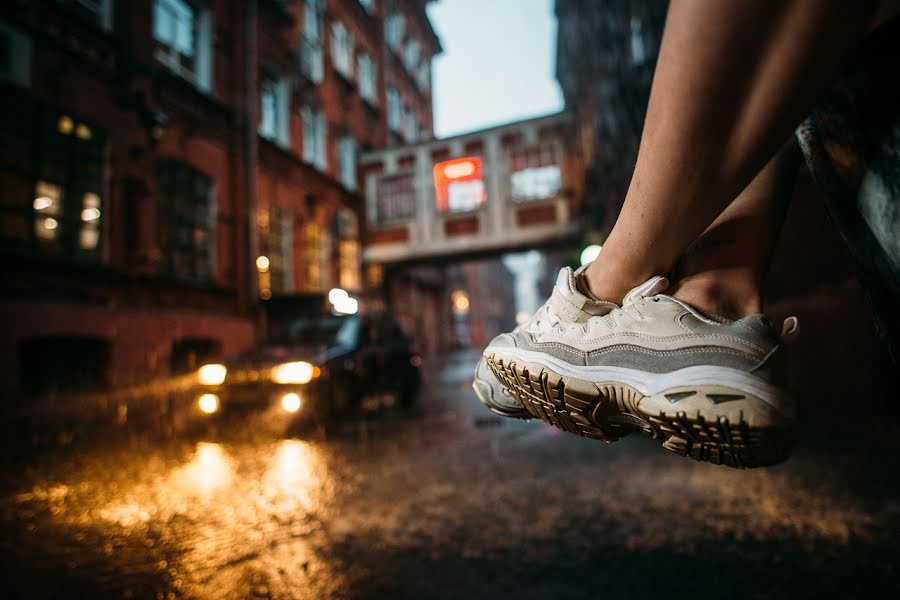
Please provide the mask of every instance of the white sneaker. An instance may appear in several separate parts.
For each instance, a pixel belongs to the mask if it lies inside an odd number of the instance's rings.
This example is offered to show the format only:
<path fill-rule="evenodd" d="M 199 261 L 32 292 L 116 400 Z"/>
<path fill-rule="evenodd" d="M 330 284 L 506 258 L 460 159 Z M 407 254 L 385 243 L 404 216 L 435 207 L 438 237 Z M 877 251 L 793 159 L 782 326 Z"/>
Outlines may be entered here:
<path fill-rule="evenodd" d="M 584 322 L 591 317 L 606 314 L 617 305 L 591 299 L 577 289 L 577 281 L 586 266 L 575 272 L 570 268 L 566 267 L 559 272 L 553 293 L 546 303 L 529 319 L 514 329 L 510 336 L 526 332 L 536 332 L 551 327 L 557 323 L 575 323 Z M 473 383 L 473 388 L 479 400 L 492 411 L 502 416 L 526 419 L 542 415 L 533 415 L 523 403 L 503 385 L 491 371 L 483 357 L 476 366 Z"/>
<path fill-rule="evenodd" d="M 783 339 L 796 333 L 796 318 L 786 320 L 782 337 L 765 315 L 752 315 L 733 322 L 709 316 L 673 297 L 661 294 L 669 284 L 664 277 L 654 277 L 628 294 L 622 307 L 598 312 L 585 318 L 564 319 L 547 317 L 529 328 L 496 337 L 484 352 L 488 364 L 503 385 L 524 404 L 530 413 L 563 429 L 610 442 L 639 429 L 661 440 L 665 449 L 701 460 L 737 467 L 769 465 L 784 460 L 790 453 L 796 405 L 783 386 Z"/>

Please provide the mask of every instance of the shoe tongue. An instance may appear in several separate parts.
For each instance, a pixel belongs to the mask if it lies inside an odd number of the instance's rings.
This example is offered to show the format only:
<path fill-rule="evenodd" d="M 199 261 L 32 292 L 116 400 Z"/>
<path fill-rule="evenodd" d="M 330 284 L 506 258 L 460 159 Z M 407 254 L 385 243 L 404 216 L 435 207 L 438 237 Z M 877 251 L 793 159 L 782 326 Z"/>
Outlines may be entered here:
<path fill-rule="evenodd" d="M 607 314 L 611 310 L 617 307 L 615 304 L 591 298 L 579 291 L 577 284 L 577 277 L 583 272 L 584 267 L 575 272 L 569 267 L 564 267 L 559 272 L 554 290 L 554 292 L 564 299 L 566 304 L 577 313 L 582 310 L 587 317 Z"/>
<path fill-rule="evenodd" d="M 663 292 L 669 287 L 669 283 L 668 279 L 662 276 L 654 276 L 642 284 L 634 288 L 627 294 L 623 300 L 623 306 L 631 304 L 637 301 Z"/>

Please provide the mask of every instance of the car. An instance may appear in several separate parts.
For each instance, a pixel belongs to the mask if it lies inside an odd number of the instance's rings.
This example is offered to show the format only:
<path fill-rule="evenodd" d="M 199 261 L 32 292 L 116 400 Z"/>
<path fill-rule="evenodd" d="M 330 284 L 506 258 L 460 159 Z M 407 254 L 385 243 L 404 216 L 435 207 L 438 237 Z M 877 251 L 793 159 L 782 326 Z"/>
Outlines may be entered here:
<path fill-rule="evenodd" d="M 388 398 L 409 409 L 415 404 L 421 381 L 419 369 L 421 361 L 414 351 L 412 342 L 392 317 L 386 313 L 364 314 L 338 314 L 333 311 L 317 310 L 318 299 L 303 298 L 281 298 L 268 304 L 264 315 L 267 323 L 265 340 L 258 347 L 230 361 L 204 364 L 197 372 L 196 405 L 203 414 L 213 414 L 256 407 L 271 407 L 299 420 L 325 421 L 364 410 L 363 399 Z"/>

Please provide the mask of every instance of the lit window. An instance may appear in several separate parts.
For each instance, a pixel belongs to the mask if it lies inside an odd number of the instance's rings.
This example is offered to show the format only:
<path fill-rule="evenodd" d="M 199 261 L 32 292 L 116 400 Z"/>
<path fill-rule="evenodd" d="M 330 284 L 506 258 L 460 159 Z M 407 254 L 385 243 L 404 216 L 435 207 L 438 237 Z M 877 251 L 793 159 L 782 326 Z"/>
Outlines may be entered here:
<path fill-rule="evenodd" d="M 393 175 L 384 175 L 378 178 L 376 184 L 376 200 L 374 210 L 369 211 L 371 219 L 375 224 L 384 224 L 393 222 L 413 219 L 415 216 L 416 200 L 413 174 L 395 174 Z"/>
<path fill-rule="evenodd" d="M 349 79 L 353 77 L 353 44 L 352 37 L 343 24 L 335 21 L 332 25 L 331 52 L 333 65 L 336 70 L 345 77 Z"/>
<path fill-rule="evenodd" d="M 306 277 L 305 286 L 307 291 L 325 291 L 331 287 L 330 262 L 332 247 L 331 237 L 322 226 L 314 222 L 309 222 L 303 227 L 305 261 L 306 265 Z"/>
<path fill-rule="evenodd" d="M 375 7 L 375 0 L 359 0 L 359 2 L 370 14 L 374 13 Z"/>
<path fill-rule="evenodd" d="M 558 194 L 561 186 L 561 172 L 552 147 L 534 148 L 513 151 L 510 156 L 512 196 L 515 201 L 523 201 L 552 198 Z"/>
<path fill-rule="evenodd" d="M 323 109 L 304 106 L 301 110 L 303 125 L 303 156 L 306 161 L 323 171 L 327 170 L 326 127 L 326 118 Z"/>
<path fill-rule="evenodd" d="M 35 237 L 41 243 L 55 243 L 60 236 L 60 222 L 63 212 L 62 187 L 43 181 L 38 181 L 35 188 L 35 198 L 33 204 L 35 216 L 34 221 Z"/>
<path fill-rule="evenodd" d="M 405 20 L 402 14 L 394 12 L 385 19 L 385 35 L 388 46 L 396 52 L 401 47 L 405 32 Z"/>
<path fill-rule="evenodd" d="M 272 293 L 285 293 L 293 290 L 293 242 L 292 219 L 290 210 L 273 206 L 260 215 L 259 223 L 262 252 L 261 257 L 266 258 L 265 269 L 260 269 L 258 260 L 258 269 L 260 273 L 260 291 L 267 289 Z"/>
<path fill-rule="evenodd" d="M 437 210 L 442 213 L 471 211 L 478 208 L 486 202 L 486 193 L 482 173 L 482 162 L 480 157 L 467 157 L 438 163 L 434 167 L 434 181 L 436 194 Z"/>
<path fill-rule="evenodd" d="M 155 0 L 153 14 L 153 33 L 156 44 L 155 58 L 179 76 L 194 82 L 202 89 L 207 91 L 211 90 L 212 32 L 211 12 L 207 11 L 197 12 L 192 5 L 184 0 Z"/>
<path fill-rule="evenodd" d="M 360 91 L 361 96 L 372 105 L 377 105 L 377 77 L 373 62 L 367 53 L 361 52 L 358 58 L 358 75 Z"/>
<path fill-rule="evenodd" d="M 104 187 L 106 163 L 104 133 L 71 116 L 50 111 L 38 105 L 24 105 L 4 96 L 0 119 L 0 134 L 4 149 L 0 156 L 0 246 L 96 261 L 99 257 L 103 211 L 102 194 Z M 91 135 L 76 135 L 79 130 Z"/>
<path fill-rule="evenodd" d="M 299 49 L 300 55 L 300 68 L 304 76 L 315 83 L 321 82 L 323 77 L 324 58 L 322 38 L 321 11 L 320 0 L 308 0 L 304 5 L 304 26 Z"/>
<path fill-rule="evenodd" d="M 403 57 L 403 62 L 405 67 L 409 73 L 415 75 L 419 64 L 421 48 L 419 43 L 416 39 L 411 39 L 404 48 Z"/>
<path fill-rule="evenodd" d="M 183 279 L 205 281 L 211 279 L 215 244 L 215 205 L 212 181 L 209 177 L 186 164 L 168 159 L 160 159 L 157 166 L 158 247 L 164 252 L 160 265 L 161 272 Z"/>
<path fill-rule="evenodd" d="M 397 132 L 401 131 L 403 126 L 403 110 L 399 92 L 394 88 L 389 88 L 387 92 L 388 116 L 388 125 L 390 130 Z"/>
<path fill-rule="evenodd" d="M 341 183 L 348 189 L 355 190 L 357 186 L 356 155 L 356 143 L 354 138 L 350 135 L 346 135 L 339 138 L 337 144 L 339 168 L 339 175 Z"/>
<path fill-rule="evenodd" d="M 82 198 L 81 222 L 79 232 L 79 246 L 84 250 L 96 250 L 99 244 L 101 211 L 100 198 L 96 193 L 85 193 Z"/>
<path fill-rule="evenodd" d="M 288 103 L 288 93 L 286 81 L 264 73 L 261 79 L 260 94 L 260 116 L 259 131 L 260 135 L 285 147 L 289 146 Z"/>
<path fill-rule="evenodd" d="M 359 238 L 359 229 L 358 216 L 351 210 L 342 208 L 337 211 L 336 218 L 336 228 L 338 236 L 338 256 L 339 286 L 345 290 L 355 291 L 361 289 L 361 252 Z"/>

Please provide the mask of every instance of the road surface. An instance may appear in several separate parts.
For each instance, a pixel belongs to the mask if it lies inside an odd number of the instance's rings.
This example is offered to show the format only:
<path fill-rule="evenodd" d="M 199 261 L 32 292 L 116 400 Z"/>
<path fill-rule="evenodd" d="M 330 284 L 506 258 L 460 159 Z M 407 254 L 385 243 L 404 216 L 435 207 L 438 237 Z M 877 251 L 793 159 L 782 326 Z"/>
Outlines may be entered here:
<path fill-rule="evenodd" d="M 430 362 L 422 413 L 409 418 L 391 414 L 364 424 L 349 422 L 338 436 L 289 438 L 247 421 L 211 435 L 161 439 L 152 436 L 82 441 L 58 451 L 5 460 L 0 492 L 2 577 L 0 596 L 14 598 L 634 598 L 749 598 L 900 597 L 900 431 L 895 422 L 877 426 L 816 426 L 804 432 L 795 455 L 786 465 L 742 472 L 669 455 L 650 440 L 634 437 L 609 445 L 564 434 L 541 423 L 504 421 L 483 410 L 470 392 L 473 353 L 460 353 Z"/>

